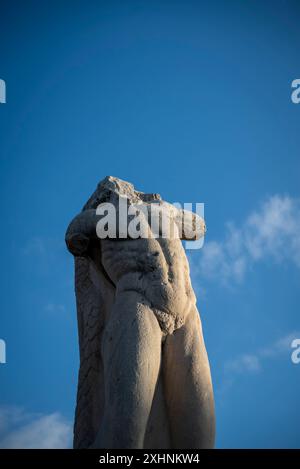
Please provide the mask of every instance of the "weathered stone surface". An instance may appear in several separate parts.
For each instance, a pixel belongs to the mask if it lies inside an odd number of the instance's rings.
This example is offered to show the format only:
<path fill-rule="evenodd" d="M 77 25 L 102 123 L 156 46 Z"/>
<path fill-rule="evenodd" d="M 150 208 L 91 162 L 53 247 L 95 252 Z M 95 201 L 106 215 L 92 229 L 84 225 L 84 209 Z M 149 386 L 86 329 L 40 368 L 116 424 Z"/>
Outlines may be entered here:
<path fill-rule="evenodd" d="M 195 295 L 191 285 L 188 262 L 180 239 L 174 237 L 167 238 L 151 236 L 137 239 L 99 239 L 96 234 L 96 207 L 103 202 L 111 202 L 116 205 L 120 197 L 127 197 L 130 203 L 156 203 L 165 210 L 176 228 L 178 224 L 178 213 L 157 194 L 145 194 L 135 190 L 132 184 L 113 177 L 107 177 L 101 182 L 80 213 L 70 224 L 66 234 L 66 244 L 75 257 L 75 277 L 80 353 L 80 364 L 74 437 L 74 448 L 193 448 L 212 447 L 214 443 L 214 406 L 210 372 Z M 204 236 L 205 226 L 203 221 L 197 236 Z"/>

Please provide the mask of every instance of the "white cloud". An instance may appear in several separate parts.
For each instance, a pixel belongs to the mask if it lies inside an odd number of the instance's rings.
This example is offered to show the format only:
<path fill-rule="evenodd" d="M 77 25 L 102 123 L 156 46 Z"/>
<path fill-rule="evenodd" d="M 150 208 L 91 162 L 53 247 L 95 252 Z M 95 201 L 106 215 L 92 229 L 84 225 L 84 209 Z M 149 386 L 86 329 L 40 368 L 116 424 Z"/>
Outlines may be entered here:
<path fill-rule="evenodd" d="M 268 255 L 272 256 L 279 261 L 287 259 L 295 263 L 300 269 L 300 201 L 287 196 L 283 197 L 276 195 L 267 200 L 258 212 L 252 213 L 247 219 L 244 236 L 245 236 L 245 244 L 250 254 L 255 261 Z"/>
<path fill-rule="evenodd" d="M 225 371 L 228 372 L 245 372 L 243 371 L 255 372 L 260 371 L 261 367 L 261 365 L 260 360 L 258 356 L 253 354 L 245 354 L 233 360 L 227 361 L 225 364 Z"/>
<path fill-rule="evenodd" d="M 227 223 L 225 238 L 221 241 L 206 241 L 202 250 L 199 270 L 202 276 L 220 281 L 225 284 L 232 282 L 242 282 L 248 269 L 256 262 L 269 258 L 278 263 L 287 261 L 292 263 L 300 269 L 300 200 L 286 196 L 275 195 L 270 197 L 260 206 L 258 210 L 253 212 L 246 218 L 241 227 L 237 228 L 233 223 Z"/>
<path fill-rule="evenodd" d="M 268 346 L 263 348 L 259 349 L 253 353 L 249 354 L 243 354 L 235 358 L 224 363 L 224 369 L 225 373 L 233 373 L 256 372 L 260 371 L 262 369 L 264 360 L 271 359 L 275 358 L 283 354 L 291 354 L 292 350 L 291 345 L 293 340 L 300 337 L 300 331 L 295 331 L 280 338 Z"/>
<path fill-rule="evenodd" d="M 22 448 L 27 449 L 31 448 L 38 449 L 43 449 L 66 448 L 71 447 L 72 437 L 72 425 L 57 412 L 47 415 L 28 413 L 18 407 L 0 407 L 0 448 Z"/>
<path fill-rule="evenodd" d="M 270 346 L 262 349 L 258 352 L 262 358 L 272 358 L 277 356 L 288 351 L 291 351 L 291 345 L 294 339 L 296 338 L 300 338 L 300 331 L 291 333 L 282 337 L 275 342 Z"/>

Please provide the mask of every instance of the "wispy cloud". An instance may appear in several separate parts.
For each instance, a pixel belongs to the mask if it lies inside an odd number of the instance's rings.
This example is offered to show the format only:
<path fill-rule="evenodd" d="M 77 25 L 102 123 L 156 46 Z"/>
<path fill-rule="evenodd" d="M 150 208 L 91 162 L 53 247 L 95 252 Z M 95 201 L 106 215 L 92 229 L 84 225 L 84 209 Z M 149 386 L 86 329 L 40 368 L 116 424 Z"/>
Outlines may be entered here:
<path fill-rule="evenodd" d="M 296 338 L 300 338 L 300 331 L 296 331 L 286 335 L 280 338 L 272 344 L 272 345 L 265 348 L 260 349 L 259 354 L 262 359 L 265 358 L 272 358 L 277 356 L 288 351 L 291 351 L 291 345 L 294 339 Z"/>
<path fill-rule="evenodd" d="M 216 389 L 218 396 L 224 396 L 234 385 L 239 376 L 244 375 L 250 375 L 254 376 L 262 372 L 263 372 L 264 367 L 269 360 L 273 360 L 281 356 L 286 355 L 287 363 L 292 364 L 291 359 L 291 355 L 293 350 L 291 346 L 292 342 L 295 338 L 300 338 L 300 331 L 294 331 L 294 332 L 287 334 L 265 347 L 259 348 L 254 351 L 240 354 L 233 358 L 225 361 L 222 373 L 222 377 L 220 382 L 220 386 Z"/>
<path fill-rule="evenodd" d="M 231 360 L 228 360 L 224 365 L 224 369 L 225 373 L 236 373 L 259 372 L 263 367 L 264 360 L 273 359 L 283 354 L 291 354 L 292 350 L 291 345 L 293 340 L 300 337 L 300 331 L 295 331 L 280 338 L 272 343 L 266 347 L 260 348 L 253 353 L 246 353 L 239 356 Z"/>
<path fill-rule="evenodd" d="M 259 356 L 258 356 L 254 354 L 244 354 L 232 360 L 227 361 L 224 366 L 226 372 L 232 372 L 236 373 L 245 372 L 256 372 L 261 370 L 261 365 Z"/>
<path fill-rule="evenodd" d="M 72 435 L 72 428 L 71 423 L 66 420 L 60 413 L 54 413 L 47 415 L 29 413 L 18 407 L 8 406 L 10 407 L 0 407 L 0 448 L 19 448 L 30 449 L 28 448 L 41 449 L 66 448 L 71 447 Z"/>
<path fill-rule="evenodd" d="M 218 280 L 225 285 L 233 281 L 238 283 L 242 282 L 248 269 L 256 263 L 268 258 L 279 263 L 287 261 L 292 263 L 300 269 L 300 200 L 287 196 L 275 195 L 270 197 L 246 218 L 240 227 L 231 222 L 226 224 L 224 240 L 218 241 L 207 241 L 202 249 L 200 262 L 198 269 L 202 277 Z"/>

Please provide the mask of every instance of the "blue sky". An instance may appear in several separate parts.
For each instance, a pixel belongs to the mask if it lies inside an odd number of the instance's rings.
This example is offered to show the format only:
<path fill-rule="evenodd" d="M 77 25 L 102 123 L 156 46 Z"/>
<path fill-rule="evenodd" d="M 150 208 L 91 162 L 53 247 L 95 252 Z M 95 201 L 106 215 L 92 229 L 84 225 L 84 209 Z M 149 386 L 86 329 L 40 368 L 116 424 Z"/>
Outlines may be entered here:
<path fill-rule="evenodd" d="M 300 385 L 300 365 L 292 364 L 290 341 L 300 335 L 299 304 L 300 259 L 299 144 L 300 105 L 291 102 L 291 82 L 299 77 L 300 7 L 298 1 L 217 1 L 203 2 L 188 0 L 117 1 L 1 2 L 0 75 L 7 85 L 7 103 L 0 105 L 1 210 L 3 222 L 0 235 L 2 248 L 0 337 L 7 344 L 7 363 L 0 365 L 0 446 L 69 446 L 75 399 L 78 363 L 77 329 L 73 283 L 73 260 L 64 247 L 64 233 L 67 225 L 102 178 L 110 174 L 133 182 L 139 190 L 159 193 L 170 202 L 204 202 L 208 230 L 203 250 L 189 252 L 193 281 L 198 298 L 215 389 L 218 447 L 299 447 Z"/>

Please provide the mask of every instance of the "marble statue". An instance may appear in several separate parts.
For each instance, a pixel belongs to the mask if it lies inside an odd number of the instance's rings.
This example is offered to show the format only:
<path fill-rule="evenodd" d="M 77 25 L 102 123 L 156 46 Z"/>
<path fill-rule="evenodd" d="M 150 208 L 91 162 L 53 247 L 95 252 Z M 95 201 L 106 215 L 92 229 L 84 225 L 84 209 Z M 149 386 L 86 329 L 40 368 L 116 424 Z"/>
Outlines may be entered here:
<path fill-rule="evenodd" d="M 196 299 L 190 280 L 189 266 L 181 240 L 191 238 L 187 233 L 197 226 L 198 230 L 192 239 L 197 239 L 205 234 L 205 221 L 193 213 L 184 231 L 180 225 L 180 210 L 163 201 L 158 194 L 145 194 L 136 190 L 132 184 L 110 176 L 102 181 L 80 212 L 69 225 L 66 235 L 66 245 L 75 258 L 75 284 L 78 320 L 80 360 L 74 433 L 74 448 L 130 449 L 134 448 L 155 449 L 213 448 L 215 432 L 214 403 L 210 371 Z M 96 208 L 103 203 L 110 203 L 117 209 L 119 199 L 126 200 L 127 206 L 153 206 L 165 213 L 172 227 L 170 237 L 164 237 L 152 232 L 147 215 L 142 219 L 148 236 L 133 237 L 121 235 L 121 229 L 117 225 L 115 238 L 100 238 L 96 226 L 101 217 Z"/>

